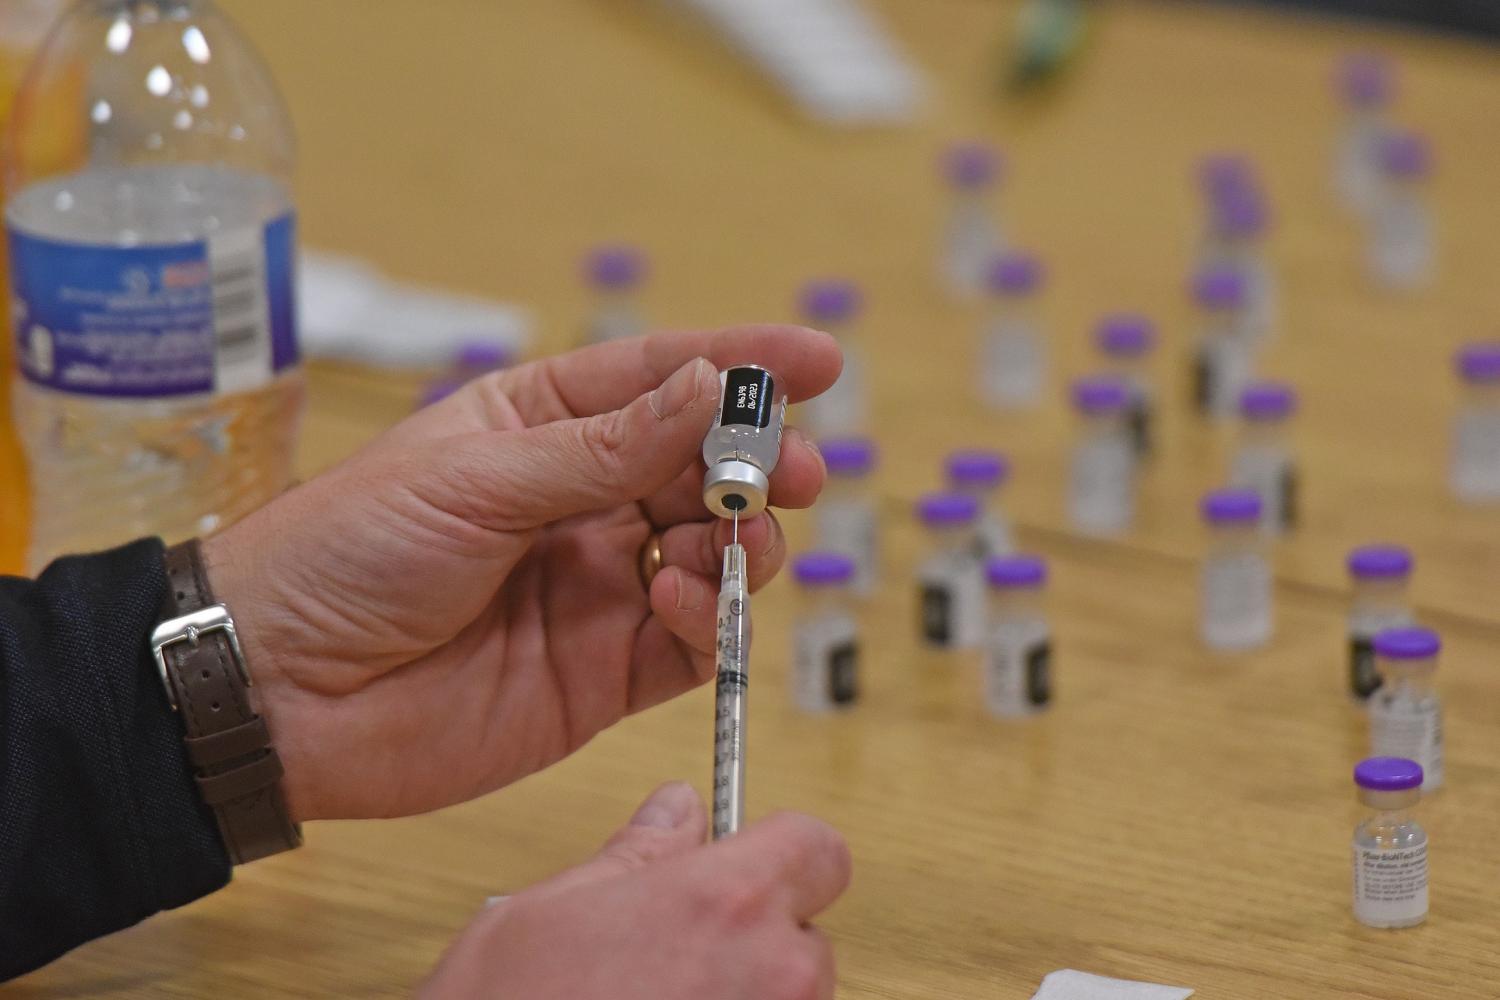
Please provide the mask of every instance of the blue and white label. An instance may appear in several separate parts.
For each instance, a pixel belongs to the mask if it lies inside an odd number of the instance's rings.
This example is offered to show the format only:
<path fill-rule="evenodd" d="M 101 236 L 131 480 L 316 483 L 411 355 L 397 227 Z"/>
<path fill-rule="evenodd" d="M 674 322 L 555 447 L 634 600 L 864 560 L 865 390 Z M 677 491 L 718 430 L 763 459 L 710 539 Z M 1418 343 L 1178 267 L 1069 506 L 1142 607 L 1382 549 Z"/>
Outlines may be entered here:
<path fill-rule="evenodd" d="M 32 383 L 66 393 L 123 398 L 154 398 L 201 394 L 227 394 L 257 389 L 298 359 L 295 329 L 295 220 L 289 213 L 262 227 L 228 231 L 202 241 L 125 248 L 73 243 L 35 236 L 13 226 L 9 229 L 15 343 L 21 372 Z"/>

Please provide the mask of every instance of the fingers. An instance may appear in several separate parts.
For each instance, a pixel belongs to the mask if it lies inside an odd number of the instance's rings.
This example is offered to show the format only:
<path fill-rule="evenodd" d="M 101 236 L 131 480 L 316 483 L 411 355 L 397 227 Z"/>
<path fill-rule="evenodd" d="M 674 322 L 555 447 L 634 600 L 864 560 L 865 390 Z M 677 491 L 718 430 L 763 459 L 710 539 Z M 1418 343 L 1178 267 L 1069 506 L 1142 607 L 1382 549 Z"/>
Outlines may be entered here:
<path fill-rule="evenodd" d="M 852 860 L 845 840 L 831 827 L 815 818 L 783 811 L 757 823 L 693 856 L 690 861 L 717 870 L 730 884 L 744 888 L 752 901 L 764 893 L 771 902 L 799 922 L 808 922 L 842 895 L 851 880 Z"/>
<path fill-rule="evenodd" d="M 661 533 L 662 566 L 675 566 L 715 581 L 722 576 L 723 554 L 733 535 L 733 523 L 717 518 L 713 522 L 680 524 Z M 746 551 L 750 590 L 757 590 L 774 577 L 783 565 L 787 553 L 784 531 L 773 514 L 764 512 L 739 523 L 739 541 Z"/>
<path fill-rule="evenodd" d="M 821 454 L 811 439 L 798 429 L 788 427 L 783 436 L 780 458 L 770 477 L 769 505 L 786 509 L 799 509 L 811 506 L 823 488 L 826 472 Z M 705 506 L 702 497 L 703 467 L 695 462 L 664 489 L 645 500 L 644 505 L 648 520 L 659 528 L 687 521 L 705 521 L 713 516 Z"/>
<path fill-rule="evenodd" d="M 710 671 L 716 638 L 716 605 L 718 590 L 718 575 L 712 577 L 671 565 L 658 573 L 650 588 L 649 601 L 653 616 L 647 623 L 658 622 L 669 634 L 682 642 L 690 651 L 709 658 Z M 648 661 L 644 669 L 655 669 Z"/>
<path fill-rule="evenodd" d="M 636 713 L 665 702 L 707 681 L 714 675 L 715 659 L 712 647 L 714 641 L 713 606 L 714 595 L 709 591 L 707 581 L 699 581 L 699 599 L 706 610 L 706 624 L 692 645 L 669 629 L 658 614 L 647 619 L 637 632 L 628 687 L 627 713 Z M 675 592 L 673 578 L 683 571 L 671 570 L 660 573 L 652 586 Z"/>

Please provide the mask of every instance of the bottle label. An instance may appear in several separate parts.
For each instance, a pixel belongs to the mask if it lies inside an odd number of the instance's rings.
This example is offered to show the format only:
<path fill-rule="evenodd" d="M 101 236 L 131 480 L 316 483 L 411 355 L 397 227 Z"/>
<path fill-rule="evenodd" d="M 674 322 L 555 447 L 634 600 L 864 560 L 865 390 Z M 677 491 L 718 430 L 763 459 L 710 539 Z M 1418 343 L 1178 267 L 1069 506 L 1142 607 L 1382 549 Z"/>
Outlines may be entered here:
<path fill-rule="evenodd" d="M 954 632 L 952 619 L 953 603 L 953 596 L 946 585 L 938 584 L 927 584 L 922 587 L 921 596 L 922 635 L 929 644 L 941 646 L 951 645 L 954 641 Z"/>
<path fill-rule="evenodd" d="M 299 360 L 295 331 L 294 269 L 295 220 L 290 213 L 260 227 L 232 230 L 201 241 L 133 247 L 100 246 L 41 238 L 11 226 L 8 231 L 14 304 L 14 335 L 21 372 L 33 384 L 72 394 L 124 398 L 154 398 L 213 393 L 226 394 L 256 389 Z"/>
<path fill-rule="evenodd" d="M 1382 696 L 1371 700 L 1369 710 L 1372 754 L 1378 756 L 1395 756 L 1413 760 L 1422 766 L 1424 773 L 1423 790 L 1429 791 L 1441 786 L 1443 779 L 1443 738 L 1440 709 L 1435 702 L 1416 702 L 1403 698 L 1398 699 Z"/>
<path fill-rule="evenodd" d="M 854 703 L 858 696 L 858 647 L 856 641 L 850 640 L 833 647 L 828 654 L 828 698 L 835 706 L 846 706 Z"/>
<path fill-rule="evenodd" d="M 763 429 L 769 426 L 772 419 L 775 390 L 774 381 L 767 371 L 751 367 L 736 367 L 727 370 L 723 376 L 722 408 L 720 422 L 722 426 L 736 425 L 747 426 Z"/>
<path fill-rule="evenodd" d="M 1352 695 L 1361 700 L 1368 699 L 1381 685 L 1381 679 L 1376 668 L 1376 659 L 1372 637 L 1355 634 L 1350 638 L 1350 687 Z"/>
<path fill-rule="evenodd" d="M 1428 910 L 1427 846 L 1425 842 L 1405 848 L 1377 849 L 1355 843 L 1353 847 L 1354 913 L 1359 922 L 1378 926 L 1416 922 L 1424 918 Z"/>

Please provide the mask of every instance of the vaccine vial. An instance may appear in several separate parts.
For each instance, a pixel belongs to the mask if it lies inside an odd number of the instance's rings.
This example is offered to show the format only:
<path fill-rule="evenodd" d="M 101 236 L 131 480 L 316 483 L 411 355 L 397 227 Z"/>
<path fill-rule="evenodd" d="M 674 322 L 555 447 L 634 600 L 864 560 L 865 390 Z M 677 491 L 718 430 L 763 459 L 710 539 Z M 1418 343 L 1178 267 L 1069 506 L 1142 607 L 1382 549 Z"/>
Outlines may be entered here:
<path fill-rule="evenodd" d="M 721 518 L 751 517 L 763 510 L 768 502 L 769 476 L 778 462 L 787 396 L 773 373 L 758 365 L 739 365 L 720 372 L 722 406 L 703 444 L 702 455 L 707 467 L 703 483 L 704 502 L 710 511 Z"/>
<path fill-rule="evenodd" d="M 1442 710 L 1433 683 L 1441 641 L 1431 629 L 1410 626 L 1383 631 L 1375 637 L 1374 646 L 1382 684 L 1368 701 L 1371 755 L 1406 757 L 1420 763 L 1424 773 L 1422 791 L 1431 792 L 1440 787 L 1444 779 Z"/>
<path fill-rule="evenodd" d="M 1426 190 L 1432 167 L 1430 148 L 1424 136 L 1408 133 L 1394 133 L 1384 137 L 1379 146 L 1382 189 L 1370 215 L 1368 266 L 1372 277 L 1380 286 L 1405 291 L 1426 287 L 1432 279 L 1434 249 L 1433 223 Z"/>
<path fill-rule="evenodd" d="M 1353 864 L 1353 907 L 1355 919 L 1366 926 L 1385 929 L 1414 926 L 1424 921 L 1428 911 L 1428 889 L 1427 832 L 1409 815 L 1420 799 L 1425 772 L 1418 762 L 1401 757 L 1379 756 L 1360 761 L 1353 772 L 1360 802 L 1373 813 L 1355 828 L 1352 844 Z"/>
<path fill-rule="evenodd" d="M 1239 407 L 1242 423 L 1238 442 L 1231 464 L 1231 484 L 1236 487 L 1251 489 L 1260 495 L 1263 507 L 1262 528 L 1267 534 L 1278 535 L 1290 531 L 1298 520 L 1299 482 L 1297 466 L 1288 438 L 1288 423 L 1297 406 L 1296 394 L 1289 385 L 1267 381 L 1250 383 L 1241 393 Z"/>
<path fill-rule="evenodd" d="M 855 564 L 846 554 L 834 552 L 810 552 L 798 556 L 792 563 L 793 576 L 801 592 L 798 616 L 793 626 L 793 663 L 791 677 L 792 702 L 804 712 L 819 713 L 851 707 L 858 697 L 859 647 L 857 624 L 850 608 L 850 586 L 854 578 Z"/>
<path fill-rule="evenodd" d="M 995 255 L 1004 248 L 1003 234 L 992 209 L 991 201 L 1002 167 L 1001 158 L 997 150 L 985 144 L 972 142 L 953 145 L 946 153 L 942 162 L 943 175 L 951 192 L 949 212 L 944 231 L 940 268 L 943 281 L 954 294 L 963 297 L 978 297 L 984 286 L 986 269 Z"/>
<path fill-rule="evenodd" d="M 1394 96 L 1394 72 L 1387 59 L 1375 53 L 1352 53 L 1344 57 L 1337 66 L 1335 76 L 1335 93 L 1345 113 L 1336 142 L 1333 163 L 1333 186 L 1339 201 L 1349 210 L 1361 216 L 1369 215 L 1379 199 L 1382 185 L 1378 160 L 1380 144 L 1389 129 L 1388 110 Z"/>
<path fill-rule="evenodd" d="M 1245 155 L 1233 152 L 1220 152 L 1205 155 L 1198 161 L 1197 175 L 1200 192 L 1206 204 L 1212 206 L 1218 199 L 1241 192 L 1259 189 L 1259 181 L 1252 161 Z M 1211 226 L 1207 237 L 1211 238 L 1215 235 Z"/>
<path fill-rule="evenodd" d="M 1053 694 L 1051 633 L 1042 604 L 1048 569 L 1042 559 L 1029 555 L 1012 555 L 990 559 L 986 565 L 986 577 L 989 587 L 989 617 L 985 628 L 983 667 L 984 699 L 989 712 L 1000 717 L 1026 716 L 1043 710 L 1051 703 Z"/>
<path fill-rule="evenodd" d="M 979 388 L 981 399 L 988 405 L 998 409 L 1014 409 L 1027 407 L 1039 402 L 1045 381 L 1046 351 L 1037 301 L 1045 276 L 1043 267 L 1034 256 L 1018 251 L 1011 251 L 993 258 L 986 272 L 985 280 L 992 304 L 980 334 Z"/>
<path fill-rule="evenodd" d="M 1456 497 L 1466 503 L 1485 504 L 1500 501 L 1500 342 L 1473 343 L 1463 348 L 1455 357 L 1455 366 L 1463 384 L 1461 403 L 1454 425 L 1454 439 L 1450 471 L 1450 486 Z"/>
<path fill-rule="evenodd" d="M 929 553 L 919 565 L 917 573 L 920 603 L 920 624 L 922 639 L 929 646 L 942 649 L 978 648 L 982 637 L 984 614 L 984 586 L 981 564 L 974 558 L 974 534 L 980 511 L 978 501 L 970 494 L 936 493 L 923 496 L 917 504 L 917 514 L 927 530 Z"/>
<path fill-rule="evenodd" d="M 647 266 L 644 254 L 636 248 L 620 245 L 597 247 L 584 259 L 583 268 L 585 280 L 595 293 L 595 303 L 584 333 L 584 342 L 593 344 L 636 336 L 645 332 L 645 324 L 636 299 L 638 291 L 646 276 Z"/>
<path fill-rule="evenodd" d="M 1146 317 L 1134 314 L 1115 314 L 1103 318 L 1094 330 L 1095 345 L 1108 364 L 1110 372 L 1123 380 L 1128 387 L 1130 396 L 1128 418 L 1131 440 L 1136 456 L 1141 459 L 1148 458 L 1155 448 L 1156 390 L 1149 363 L 1156 344 L 1156 331 L 1153 323 Z"/>
<path fill-rule="evenodd" d="M 1135 456 L 1129 424 L 1130 390 L 1121 379 L 1108 375 L 1077 380 L 1072 386 L 1072 400 L 1081 425 L 1071 458 L 1068 504 L 1071 523 L 1077 529 L 1088 534 L 1105 536 L 1121 534 L 1129 528 L 1134 516 Z"/>
<path fill-rule="evenodd" d="M 951 491 L 972 495 L 980 505 L 980 516 L 975 534 L 976 556 L 981 562 L 993 556 L 1008 554 L 1015 549 L 1010 526 L 999 500 L 999 493 L 1009 477 L 1010 463 L 1004 454 L 983 450 L 964 450 L 951 453 L 945 461 L 946 478 Z"/>
<path fill-rule="evenodd" d="M 828 473 L 825 488 L 813 510 L 817 543 L 820 549 L 844 554 L 854 560 L 853 592 L 861 596 L 873 594 L 878 578 L 879 554 L 878 511 L 870 480 L 878 454 L 873 441 L 867 438 L 842 438 L 822 441 L 819 446 Z"/>
<path fill-rule="evenodd" d="M 862 303 L 858 287 L 850 281 L 827 279 L 810 282 L 803 288 L 800 298 L 800 310 L 806 322 L 833 335 L 838 340 L 843 356 L 843 367 L 835 384 L 822 394 L 804 404 L 806 427 L 818 438 L 866 433 L 869 429 L 868 369 L 863 349 L 855 330 Z"/>
<path fill-rule="evenodd" d="M 1220 266 L 1200 272 L 1193 282 L 1193 296 L 1200 310 L 1202 329 L 1193 354 L 1192 397 L 1197 412 L 1209 417 L 1226 418 L 1233 416 L 1240 395 L 1254 374 L 1254 346 L 1245 325 L 1246 284 L 1242 272 L 1230 267 Z"/>
<path fill-rule="evenodd" d="M 1347 568 L 1353 584 L 1353 594 L 1348 617 L 1349 654 L 1348 682 L 1351 698 L 1363 705 L 1380 686 L 1381 680 L 1376 665 L 1374 639 L 1382 631 L 1414 625 L 1415 620 L 1407 592 L 1413 565 L 1412 554 L 1403 547 L 1391 545 L 1370 545 L 1354 549 L 1347 558 Z"/>
<path fill-rule="evenodd" d="M 1225 651 L 1246 650 L 1262 646 L 1271 638 L 1273 623 L 1271 569 L 1264 550 L 1259 524 L 1263 512 L 1261 498 L 1254 490 L 1226 489 L 1208 493 L 1201 502 L 1201 512 L 1210 532 L 1209 548 L 1202 567 L 1200 635 L 1209 647 Z"/>
<path fill-rule="evenodd" d="M 1210 227 L 1215 238 L 1211 241 L 1212 253 L 1199 263 L 1205 268 L 1225 267 L 1235 270 L 1242 276 L 1244 288 L 1243 327 L 1252 337 L 1264 337 L 1273 329 L 1278 305 L 1278 293 L 1273 272 L 1264 248 L 1265 237 L 1269 227 L 1269 213 L 1264 196 L 1255 188 L 1229 189 L 1218 196 L 1210 207 Z"/>

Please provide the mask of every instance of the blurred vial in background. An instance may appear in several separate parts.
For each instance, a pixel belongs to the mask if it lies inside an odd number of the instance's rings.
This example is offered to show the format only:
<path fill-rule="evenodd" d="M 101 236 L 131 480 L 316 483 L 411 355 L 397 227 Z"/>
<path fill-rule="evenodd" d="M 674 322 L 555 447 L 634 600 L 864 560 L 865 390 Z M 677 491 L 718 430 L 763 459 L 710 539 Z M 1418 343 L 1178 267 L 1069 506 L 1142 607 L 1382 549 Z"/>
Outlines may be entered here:
<path fill-rule="evenodd" d="M 510 367 L 516 362 L 515 352 L 509 345 L 491 340 L 471 340 L 461 344 L 455 356 L 451 367 L 425 386 L 419 398 L 418 409 L 430 405 L 450 396 L 467 382 L 482 375 Z"/>
<path fill-rule="evenodd" d="M 1423 769 L 1417 761 L 1396 757 L 1371 757 L 1358 764 L 1353 772 L 1360 802 L 1374 813 L 1356 827 L 1353 837 L 1353 908 L 1355 918 L 1362 924 L 1376 928 L 1412 927 L 1425 921 L 1429 906 L 1427 834 L 1409 814 L 1419 801 L 1424 777 Z"/>
<path fill-rule="evenodd" d="M 1045 279 L 1044 268 L 1034 256 L 1020 251 L 1012 251 L 992 257 L 985 275 L 985 283 L 993 302 L 980 333 L 980 396 L 985 403 L 997 409 L 1024 408 L 1039 403 L 1046 376 L 1046 349 L 1037 302 L 1038 293 Z"/>
<path fill-rule="evenodd" d="M 1115 377 L 1102 376 L 1077 380 L 1072 387 L 1073 404 L 1081 419 L 1081 425 L 1071 458 L 1068 503 L 1070 520 L 1074 528 L 1092 535 L 1117 535 L 1129 529 L 1134 516 L 1135 456 L 1129 424 L 1130 393 L 1126 383 Z"/>
<path fill-rule="evenodd" d="M 1243 192 L 1254 192 L 1259 190 L 1260 184 L 1253 162 L 1244 154 L 1232 152 L 1219 152 L 1205 155 L 1198 161 L 1197 176 L 1200 192 L 1206 205 L 1210 208 L 1221 199 Z M 1211 241 L 1217 237 L 1210 217 L 1210 224 L 1205 235 L 1205 241 Z"/>
<path fill-rule="evenodd" d="M 1262 528 L 1267 534 L 1278 535 L 1290 531 L 1296 524 L 1298 515 L 1299 479 L 1297 465 L 1288 437 L 1288 422 L 1296 408 L 1296 394 L 1290 386 L 1275 382 L 1254 382 L 1241 392 L 1239 407 L 1242 423 L 1236 449 L 1231 463 L 1230 482 L 1235 487 L 1255 490 L 1262 499 Z"/>
<path fill-rule="evenodd" d="M 818 549 L 845 554 L 854 560 L 854 570 L 851 588 L 859 596 L 868 596 L 874 592 L 879 576 L 879 519 L 876 499 L 869 480 L 878 456 L 873 441 L 867 438 L 827 439 L 819 443 L 827 472 L 826 485 L 813 511 Z"/>
<path fill-rule="evenodd" d="M 1424 773 L 1422 791 L 1431 792 L 1441 787 L 1444 777 L 1444 741 L 1441 703 L 1432 683 L 1441 646 L 1440 637 L 1430 629 L 1413 626 L 1386 630 L 1375 636 L 1374 645 L 1382 684 L 1368 701 L 1371 756 L 1394 756 L 1408 758 L 1420 764 Z"/>
<path fill-rule="evenodd" d="M 980 511 L 978 501 L 968 494 L 936 493 L 922 497 L 917 506 L 918 517 L 927 529 L 929 552 L 917 568 L 921 635 L 927 645 L 942 649 L 976 648 L 981 641 L 985 614 L 982 566 L 974 557 L 974 533 Z"/>
<path fill-rule="evenodd" d="M 1013 555 L 991 559 L 985 567 L 989 590 L 989 615 L 985 631 L 983 667 L 984 700 L 988 710 L 998 717 L 1028 716 L 1049 707 L 1053 694 L 1051 633 L 1042 603 L 1047 574 L 1046 564 L 1035 556 Z"/>
<path fill-rule="evenodd" d="M 1009 477 L 1010 463 L 1002 453 L 982 450 L 964 450 L 951 453 L 945 461 L 945 470 L 949 488 L 954 492 L 972 495 L 980 505 L 980 517 L 975 535 L 976 557 L 982 561 L 994 556 L 1008 554 L 1015 549 L 1009 523 L 1000 501 L 999 492 Z"/>
<path fill-rule="evenodd" d="M 636 336 L 645 332 L 645 322 L 637 301 L 639 289 L 646 279 L 648 266 L 644 253 L 635 247 L 623 245 L 608 245 L 595 248 L 583 260 L 583 275 L 595 294 L 593 311 L 586 325 L 584 339 L 588 345 Z"/>
<path fill-rule="evenodd" d="M 1154 451 L 1155 441 L 1156 388 L 1149 364 L 1157 341 L 1155 327 L 1147 317 L 1133 314 L 1115 314 L 1103 318 L 1096 327 L 1094 333 L 1095 346 L 1103 357 L 1110 373 L 1124 380 L 1130 392 L 1129 422 L 1132 444 L 1138 458 L 1146 458 Z"/>
<path fill-rule="evenodd" d="M 1264 242 L 1269 226 L 1269 212 L 1263 195 L 1251 188 L 1229 192 L 1216 199 L 1210 210 L 1210 229 L 1215 238 L 1206 245 L 1209 250 L 1200 261 L 1200 269 L 1219 267 L 1233 268 L 1242 275 L 1245 287 L 1243 322 L 1245 328 L 1254 338 L 1266 337 L 1274 330 L 1278 307 L 1278 294 L 1274 274 L 1265 251 Z"/>
<path fill-rule="evenodd" d="M 1210 532 L 1209 548 L 1202 565 L 1200 634 L 1207 645 L 1218 650 L 1246 650 L 1264 645 L 1271 637 L 1273 625 L 1271 572 L 1259 527 L 1263 509 L 1259 495 L 1250 490 L 1230 489 L 1211 492 L 1203 498 L 1200 509 Z"/>
<path fill-rule="evenodd" d="M 35 570 L 63 551 L 88 551 L 153 533 L 171 542 L 217 530 L 281 492 L 290 480 L 303 388 L 294 323 L 295 227 L 291 191 L 295 138 L 276 88 L 248 44 L 208 0 L 97 0 L 72 6 L 33 63 L 15 105 L 6 214 L 21 377 L 15 383 L 17 422 L 29 467 L 35 514 L 28 564 Z M 87 138 L 72 161 L 53 161 L 60 94 Z"/>
<path fill-rule="evenodd" d="M 1374 639 L 1381 631 L 1413 625 L 1416 620 L 1407 594 L 1414 560 L 1407 549 L 1392 545 L 1370 545 L 1354 549 L 1347 558 L 1347 568 L 1353 584 L 1353 592 L 1348 618 L 1349 655 L 1348 679 L 1351 698 L 1362 704 L 1379 688 L 1381 681 L 1376 665 Z"/>
<path fill-rule="evenodd" d="M 1456 355 L 1456 367 L 1464 386 L 1459 410 L 1455 422 L 1450 477 L 1452 492 L 1462 501 L 1478 504 L 1500 501 L 1500 342 L 1469 344 Z"/>
<path fill-rule="evenodd" d="M 842 552 L 810 552 L 798 556 L 792 563 L 793 577 L 802 593 L 798 615 L 793 625 L 793 661 L 791 675 L 792 702 L 802 711 L 816 713 L 852 706 L 858 699 L 859 648 L 857 624 L 851 611 L 849 589 L 855 573 L 854 561 Z"/>
<path fill-rule="evenodd" d="M 1382 188 L 1369 216 L 1368 265 L 1372 277 L 1381 286 L 1399 290 L 1413 290 L 1427 286 L 1432 278 L 1434 252 L 1433 224 L 1427 197 L 1427 183 L 1433 166 L 1430 146 L 1424 137 L 1409 132 L 1386 135 L 1379 147 Z"/>
<path fill-rule="evenodd" d="M 1333 161 L 1333 184 L 1337 197 L 1346 208 L 1360 215 L 1368 215 L 1379 201 L 1381 187 L 1380 146 L 1390 126 L 1387 114 L 1394 95 L 1394 70 L 1386 58 L 1376 53 L 1354 53 L 1343 57 L 1335 70 L 1334 91 L 1343 108 L 1344 117 L 1339 129 Z"/>
<path fill-rule="evenodd" d="M 1193 295 L 1201 314 L 1201 329 L 1193 354 L 1192 381 L 1193 404 L 1201 415 L 1216 418 L 1227 418 L 1234 414 L 1240 395 L 1253 376 L 1255 357 L 1255 346 L 1245 324 L 1246 284 L 1242 272 L 1228 267 L 1215 267 L 1199 273 L 1193 283 Z"/>
<path fill-rule="evenodd" d="M 993 205 L 993 195 L 1002 167 L 1002 158 L 997 150 L 982 143 L 963 143 L 949 147 L 942 161 L 943 176 L 952 194 L 944 230 L 940 262 L 941 277 L 951 292 L 962 297 L 977 297 L 984 287 L 986 270 L 994 256 L 1005 248 L 1005 238 Z"/>
<path fill-rule="evenodd" d="M 817 437 L 830 437 L 865 433 L 869 431 L 869 409 L 868 367 L 856 326 L 862 304 L 859 288 L 851 281 L 826 279 L 809 282 L 800 294 L 800 308 L 806 322 L 833 335 L 837 339 L 843 355 L 843 367 L 835 384 L 824 393 L 808 401 L 804 407 L 808 429 Z"/>

